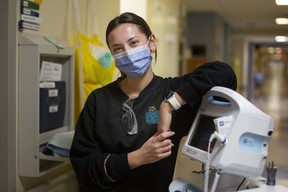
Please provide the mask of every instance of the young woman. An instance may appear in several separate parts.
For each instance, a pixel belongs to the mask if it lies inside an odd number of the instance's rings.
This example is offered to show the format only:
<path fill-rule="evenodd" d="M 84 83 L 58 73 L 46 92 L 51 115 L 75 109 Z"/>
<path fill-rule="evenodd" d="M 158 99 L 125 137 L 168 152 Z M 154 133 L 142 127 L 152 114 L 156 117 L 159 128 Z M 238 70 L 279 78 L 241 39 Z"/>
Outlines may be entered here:
<path fill-rule="evenodd" d="M 115 60 L 116 66 L 121 72 L 121 77 L 104 87 L 97 89 L 90 94 L 80 115 L 76 126 L 74 138 L 70 153 L 70 159 L 78 180 L 81 191 L 93 191 L 100 192 L 104 191 L 127 192 L 167 192 L 172 179 L 177 152 L 180 139 L 188 133 L 201 101 L 203 95 L 214 86 L 224 86 L 236 90 L 236 77 L 230 66 L 219 61 L 203 64 L 190 74 L 173 78 L 163 78 L 154 74 L 151 65 L 153 56 L 157 57 L 156 39 L 146 22 L 140 17 L 132 13 L 124 13 L 110 21 L 106 31 L 106 41 Z"/>

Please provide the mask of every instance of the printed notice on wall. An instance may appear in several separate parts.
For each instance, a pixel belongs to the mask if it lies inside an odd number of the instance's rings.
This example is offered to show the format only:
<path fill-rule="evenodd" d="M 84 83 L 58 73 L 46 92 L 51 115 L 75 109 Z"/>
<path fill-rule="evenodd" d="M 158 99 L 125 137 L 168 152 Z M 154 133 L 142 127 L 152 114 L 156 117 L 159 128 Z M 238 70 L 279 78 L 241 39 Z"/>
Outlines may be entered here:
<path fill-rule="evenodd" d="M 41 66 L 40 75 L 40 81 L 60 81 L 62 77 L 62 64 L 57 63 L 53 62 L 43 61 Z"/>

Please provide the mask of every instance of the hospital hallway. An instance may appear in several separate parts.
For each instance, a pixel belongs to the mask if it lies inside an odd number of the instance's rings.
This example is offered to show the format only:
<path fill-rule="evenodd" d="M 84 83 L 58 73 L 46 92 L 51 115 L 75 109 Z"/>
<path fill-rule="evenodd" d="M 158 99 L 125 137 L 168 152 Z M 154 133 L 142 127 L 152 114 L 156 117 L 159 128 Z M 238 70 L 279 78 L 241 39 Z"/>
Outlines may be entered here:
<path fill-rule="evenodd" d="M 264 73 L 263 84 L 255 86 L 254 93 L 254 98 L 252 102 L 255 105 L 274 119 L 275 126 L 274 127 L 274 132 L 271 140 L 269 144 L 269 149 L 267 163 L 273 161 L 277 167 L 276 184 L 282 185 L 288 187 L 288 125 L 288 88 L 287 83 L 288 75 L 287 71 L 288 65 L 287 61 L 283 60 L 279 60 L 270 60 L 265 62 L 265 69 L 262 68 L 262 72 Z M 266 177 L 266 170 L 264 170 L 264 174 Z"/>

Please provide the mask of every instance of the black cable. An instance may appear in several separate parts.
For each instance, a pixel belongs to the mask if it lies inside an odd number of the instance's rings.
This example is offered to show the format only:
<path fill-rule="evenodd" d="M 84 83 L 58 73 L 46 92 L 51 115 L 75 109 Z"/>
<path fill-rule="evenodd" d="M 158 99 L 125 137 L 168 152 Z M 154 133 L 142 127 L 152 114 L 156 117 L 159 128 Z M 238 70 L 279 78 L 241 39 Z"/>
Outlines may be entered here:
<path fill-rule="evenodd" d="M 245 176 L 237 188 L 236 191 L 238 191 L 246 179 L 246 178 Z"/>

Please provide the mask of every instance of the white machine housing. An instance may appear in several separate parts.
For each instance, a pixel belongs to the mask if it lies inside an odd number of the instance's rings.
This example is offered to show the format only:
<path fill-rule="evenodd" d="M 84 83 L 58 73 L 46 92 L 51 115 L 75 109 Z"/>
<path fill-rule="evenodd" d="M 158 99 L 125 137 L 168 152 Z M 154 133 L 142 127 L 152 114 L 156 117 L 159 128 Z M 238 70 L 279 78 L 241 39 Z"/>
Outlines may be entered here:
<path fill-rule="evenodd" d="M 201 162 L 205 163 L 207 158 L 208 151 L 207 153 L 209 138 L 216 130 L 214 120 L 223 117 L 227 117 L 230 122 L 228 122 L 229 126 L 225 131 L 225 136 L 228 140 L 227 144 L 222 146 L 220 142 L 211 142 L 210 158 L 211 156 L 210 166 L 217 170 L 221 170 L 222 173 L 228 173 L 248 177 L 258 177 L 262 175 L 264 168 L 268 152 L 268 143 L 270 140 L 273 132 L 274 122 L 272 118 L 253 105 L 245 98 L 238 93 L 230 89 L 218 86 L 214 87 L 203 96 L 201 105 L 196 116 L 182 149 L 182 152 L 186 155 Z M 201 140 L 202 145 L 199 145 Z"/>

